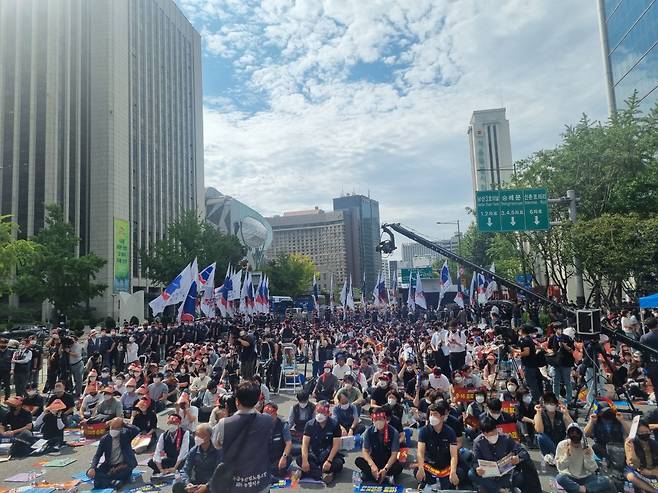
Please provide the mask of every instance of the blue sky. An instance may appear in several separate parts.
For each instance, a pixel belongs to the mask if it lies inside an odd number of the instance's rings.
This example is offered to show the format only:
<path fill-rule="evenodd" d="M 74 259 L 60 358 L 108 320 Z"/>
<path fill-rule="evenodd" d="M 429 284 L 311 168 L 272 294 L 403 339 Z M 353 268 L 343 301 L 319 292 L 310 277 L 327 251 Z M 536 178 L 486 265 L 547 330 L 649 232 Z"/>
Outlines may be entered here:
<path fill-rule="evenodd" d="M 435 226 L 435 220 L 470 222 L 464 207 L 473 206 L 466 131 L 472 110 L 505 106 L 510 120 L 513 158 L 519 160 L 538 150 L 555 146 L 565 125 L 577 122 L 583 112 L 598 120 L 606 117 L 606 102 L 595 2 L 564 0 L 260 0 L 176 0 L 203 38 L 205 183 L 239 199 L 266 215 L 316 207 L 331 210 L 331 198 L 345 192 L 368 193 L 379 201 L 382 220 L 404 223 L 432 237 L 445 238 L 453 232 L 450 226 Z"/>

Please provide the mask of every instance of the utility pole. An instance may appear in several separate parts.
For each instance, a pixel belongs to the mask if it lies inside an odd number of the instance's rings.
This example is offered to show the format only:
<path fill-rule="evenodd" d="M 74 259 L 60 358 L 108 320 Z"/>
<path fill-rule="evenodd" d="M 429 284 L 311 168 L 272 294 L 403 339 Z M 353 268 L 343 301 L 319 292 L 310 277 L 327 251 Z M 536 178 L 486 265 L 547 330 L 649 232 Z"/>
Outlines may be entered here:
<path fill-rule="evenodd" d="M 584 307 L 585 303 L 584 285 L 582 267 L 580 259 L 577 253 L 574 256 L 574 277 L 576 285 L 576 303 L 579 308 Z M 576 190 L 567 190 L 566 196 L 558 199 L 549 199 L 548 202 L 552 204 L 564 205 L 569 207 L 569 219 L 572 224 L 575 224 L 577 220 L 577 204 L 579 200 L 576 196 Z M 551 225 L 560 225 L 559 221 L 558 223 L 551 223 Z"/>
<path fill-rule="evenodd" d="M 438 221 L 435 223 L 438 225 L 455 225 L 457 226 L 458 248 L 458 254 L 461 255 L 461 240 L 460 221 L 458 220 L 454 221 L 444 221 L 446 222 Z"/>

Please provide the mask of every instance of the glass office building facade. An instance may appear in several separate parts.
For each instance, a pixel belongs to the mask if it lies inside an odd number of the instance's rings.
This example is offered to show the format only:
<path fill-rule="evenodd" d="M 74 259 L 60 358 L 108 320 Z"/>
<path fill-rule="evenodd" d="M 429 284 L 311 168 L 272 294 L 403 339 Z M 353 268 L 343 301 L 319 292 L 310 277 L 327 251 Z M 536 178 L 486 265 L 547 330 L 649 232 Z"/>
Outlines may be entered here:
<path fill-rule="evenodd" d="M 643 112 L 648 110 L 658 102 L 658 0 L 599 0 L 599 14 L 602 40 L 605 58 L 609 105 L 611 111 L 625 106 L 625 102 L 636 90 Z"/>

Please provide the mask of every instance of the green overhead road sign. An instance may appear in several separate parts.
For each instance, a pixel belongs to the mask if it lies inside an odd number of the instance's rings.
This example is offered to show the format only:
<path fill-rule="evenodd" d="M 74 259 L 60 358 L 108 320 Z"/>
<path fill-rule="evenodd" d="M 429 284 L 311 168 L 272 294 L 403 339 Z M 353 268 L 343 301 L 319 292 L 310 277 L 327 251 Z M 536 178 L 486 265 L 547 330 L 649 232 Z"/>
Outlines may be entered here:
<path fill-rule="evenodd" d="M 500 231 L 500 195 L 499 191 L 484 191 L 480 192 L 477 192 L 476 197 L 477 221 L 479 230 L 483 232 L 496 232 Z"/>
<path fill-rule="evenodd" d="M 510 190 L 482 191 L 476 193 L 477 222 L 480 232 L 504 232 L 511 231 L 544 230 L 549 229 L 548 197 L 546 189 L 508 189 Z"/>

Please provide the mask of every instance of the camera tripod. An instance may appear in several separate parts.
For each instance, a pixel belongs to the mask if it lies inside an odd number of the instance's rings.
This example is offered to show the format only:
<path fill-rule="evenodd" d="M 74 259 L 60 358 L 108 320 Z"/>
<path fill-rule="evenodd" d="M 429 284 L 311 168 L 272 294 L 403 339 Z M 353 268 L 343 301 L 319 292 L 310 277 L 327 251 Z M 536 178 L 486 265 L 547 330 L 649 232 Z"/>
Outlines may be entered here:
<path fill-rule="evenodd" d="M 590 415 L 599 394 L 599 380 L 602 375 L 606 383 L 612 383 L 615 392 L 618 397 L 625 397 L 628 403 L 632 414 L 641 414 L 634 405 L 628 392 L 624 385 L 625 382 L 620 381 L 612 364 L 607 354 L 599 342 L 589 341 L 585 341 L 583 348 L 584 355 L 590 363 L 593 375 L 588 379 L 585 375 L 576 388 L 568 407 L 574 409 L 578 408 L 578 395 L 583 388 L 588 387 L 591 381 L 592 385 L 593 400 L 589 403 L 586 415 Z M 610 379 L 606 377 L 599 361 L 599 355 L 613 375 Z"/>

